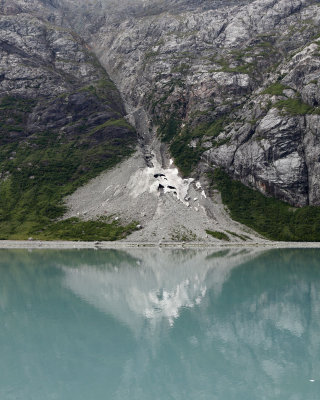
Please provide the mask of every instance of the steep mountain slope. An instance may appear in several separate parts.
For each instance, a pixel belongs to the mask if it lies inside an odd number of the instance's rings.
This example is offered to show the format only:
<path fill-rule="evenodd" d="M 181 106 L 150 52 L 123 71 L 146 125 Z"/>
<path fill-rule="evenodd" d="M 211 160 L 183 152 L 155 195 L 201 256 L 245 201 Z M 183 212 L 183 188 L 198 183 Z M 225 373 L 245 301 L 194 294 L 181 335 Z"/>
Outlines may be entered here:
<path fill-rule="evenodd" d="M 287 202 L 294 207 L 316 206 L 320 203 L 318 162 L 320 155 L 318 142 L 319 120 L 319 27 L 320 9 L 318 1 L 308 0 L 262 0 L 238 2 L 209 0 L 204 2 L 184 1 L 136 1 L 126 8 L 120 4 L 116 11 L 109 12 L 110 2 L 100 2 L 99 20 L 87 38 L 122 93 L 132 122 L 139 131 L 145 157 L 149 165 L 154 155 L 154 138 L 156 134 L 166 143 L 175 162 L 185 176 L 204 177 L 206 172 L 221 167 L 232 177 L 264 194 Z M 279 204 L 274 208 L 272 203 L 267 215 L 277 209 L 278 221 L 290 220 L 291 228 L 284 222 L 283 232 L 273 235 L 266 226 L 261 230 L 255 222 L 250 225 L 272 237 L 299 240 L 319 240 L 319 210 L 314 208 L 300 210 Z M 81 28 L 84 35 L 94 19 L 92 9 L 96 10 L 92 2 L 90 10 L 91 21 L 83 11 L 81 18 L 87 22 Z M 248 213 L 255 212 L 256 195 L 252 193 Z M 238 215 L 245 210 L 245 202 L 232 215 Z M 262 205 L 266 206 L 265 200 L 260 200 L 262 213 L 258 218 L 265 219 Z M 312 226 L 312 235 L 307 229 Z"/>
<path fill-rule="evenodd" d="M 132 152 L 136 144 L 135 130 L 123 119 L 124 110 L 119 93 L 97 60 L 80 37 L 70 30 L 52 24 L 34 15 L 45 10 L 39 2 L 11 1 L 1 3 L 0 28 L 0 147 L 1 182 L 0 191 L 0 220 L 1 238 L 37 236 L 42 237 L 86 237 L 86 229 L 95 230 L 74 220 L 52 226 L 52 221 L 64 213 L 62 201 L 64 196 L 101 171 L 114 165 Z M 120 237 L 126 230 L 113 224 L 111 231 L 114 237 Z M 95 227 L 101 229 L 99 237 L 109 238 L 103 231 L 108 226 L 102 223 Z"/>
<path fill-rule="evenodd" d="M 159 127 L 164 140 L 171 143 L 171 151 L 182 171 L 188 176 L 194 169 L 202 153 L 207 162 L 225 167 L 229 173 L 247 184 L 251 184 L 266 194 L 273 195 L 298 206 L 319 203 L 320 196 L 313 183 L 318 180 L 317 170 L 303 154 L 310 153 L 309 141 L 302 138 L 316 128 L 318 116 L 311 117 L 311 129 L 308 116 L 304 125 L 305 116 L 315 112 L 319 90 L 316 82 L 319 73 L 317 43 L 313 40 L 319 33 L 320 8 L 317 2 L 306 0 L 296 0 L 264 1 L 259 0 L 243 5 L 233 2 L 220 2 L 223 7 L 214 8 L 218 3 L 208 1 L 196 6 L 194 2 L 185 2 L 189 7 L 177 7 L 166 2 L 164 8 L 159 11 L 150 12 L 151 4 L 136 16 L 112 20 L 108 19 L 93 38 L 91 43 L 99 57 L 120 89 L 139 131 L 147 135 L 151 126 Z M 269 112 L 275 116 L 288 110 L 277 101 L 290 99 L 310 105 L 293 115 L 280 116 L 282 129 L 285 125 L 288 135 L 267 143 L 268 150 L 255 150 L 260 144 L 261 133 L 265 128 L 259 125 Z M 288 92 L 275 99 L 262 89 L 279 81 Z M 317 159 L 319 151 L 313 148 L 311 159 Z M 304 50 L 305 45 L 311 46 L 310 51 Z M 185 162 L 187 156 L 192 162 Z"/>
<path fill-rule="evenodd" d="M 241 226 L 232 222 L 225 212 L 220 220 L 223 207 L 220 203 L 218 192 L 214 192 L 216 205 L 208 205 L 207 196 L 219 179 L 209 179 L 207 174 L 222 168 L 232 177 L 263 194 L 285 201 L 295 207 L 320 206 L 319 163 L 320 156 L 319 137 L 320 112 L 318 106 L 320 94 L 319 84 L 320 66 L 319 62 L 320 12 L 319 2 L 312 0 L 202 0 L 141 0 L 127 1 L 37 0 L 2 0 L 1 9 L 13 18 L 23 18 L 26 12 L 41 18 L 44 25 L 53 24 L 62 27 L 61 33 L 73 29 L 87 42 L 118 88 L 124 101 L 128 119 L 138 132 L 139 150 L 135 157 L 120 167 L 119 174 L 114 172 L 75 193 L 69 200 L 70 216 L 81 214 L 92 216 L 116 212 L 128 219 L 139 219 L 146 228 L 137 237 L 161 239 L 163 235 L 157 228 L 164 219 L 168 221 L 167 234 L 181 224 L 187 214 L 191 229 L 198 219 L 205 221 L 199 228 L 203 232 L 214 224 L 218 231 L 230 229 L 240 235 L 244 232 Z M 314 220 L 319 221 L 318 209 L 312 208 L 312 213 L 285 206 L 286 219 L 295 218 L 295 227 L 303 219 L 306 226 Z M 74 63 L 68 63 L 70 49 L 62 43 L 65 58 L 61 60 L 49 59 L 65 74 L 76 74 Z M 257 230 L 272 237 L 298 240 L 307 237 L 304 232 L 285 226 L 283 232 L 274 236 L 263 228 Z M 134 197 L 133 176 L 138 187 L 143 179 L 146 183 L 140 197 Z M 171 156 L 184 177 L 196 179 L 184 181 L 175 174 Z M 117 197 L 110 198 L 120 176 L 123 182 Z M 85 74 L 80 81 L 101 82 L 101 77 L 93 78 L 91 73 Z M 99 159 L 92 174 L 106 167 Z M 175 176 L 171 183 L 164 184 L 162 175 Z M 198 204 L 189 200 L 198 197 L 199 191 L 205 195 Z M 123 114 L 119 101 L 110 107 Z M 58 84 L 53 86 L 52 93 L 64 92 Z M 67 105 L 63 104 L 51 114 L 58 115 Z M 104 96 L 105 88 L 95 84 L 100 90 L 98 97 Z M 182 203 L 190 209 L 184 216 L 185 209 L 179 209 Z M 81 125 L 75 124 L 75 130 L 78 136 Z M 86 45 L 80 41 L 83 51 L 87 54 Z M 121 140 L 130 137 L 124 131 Z M 96 190 L 96 197 L 90 196 L 91 190 Z M 257 208 L 253 200 L 248 206 Z M 232 211 L 234 217 L 239 214 L 239 210 Z M 82 124 L 89 118 L 84 114 Z M 311 230 L 319 231 L 317 224 Z M 49 123 L 46 119 L 41 129 Z M 315 234 L 308 239 L 318 238 Z M 204 215 L 197 217 L 198 211 Z"/>

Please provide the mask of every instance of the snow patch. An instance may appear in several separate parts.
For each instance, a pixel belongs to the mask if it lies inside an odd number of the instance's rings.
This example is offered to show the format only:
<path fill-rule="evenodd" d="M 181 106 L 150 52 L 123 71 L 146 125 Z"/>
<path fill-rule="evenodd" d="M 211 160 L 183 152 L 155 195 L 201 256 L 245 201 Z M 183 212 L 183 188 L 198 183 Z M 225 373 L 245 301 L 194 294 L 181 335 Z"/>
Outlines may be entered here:
<path fill-rule="evenodd" d="M 182 179 L 179 175 L 178 168 L 170 167 L 166 169 L 162 168 L 154 157 L 153 163 L 153 167 L 146 167 L 135 172 L 131 177 L 128 184 L 129 194 L 131 197 L 136 198 L 146 192 L 158 195 L 160 188 L 165 193 L 171 193 L 176 196 L 179 201 L 188 206 L 188 201 L 184 199 L 188 198 L 188 192 L 190 184 L 195 180 L 191 178 L 187 179 Z M 170 166 L 174 162 L 170 159 Z"/>

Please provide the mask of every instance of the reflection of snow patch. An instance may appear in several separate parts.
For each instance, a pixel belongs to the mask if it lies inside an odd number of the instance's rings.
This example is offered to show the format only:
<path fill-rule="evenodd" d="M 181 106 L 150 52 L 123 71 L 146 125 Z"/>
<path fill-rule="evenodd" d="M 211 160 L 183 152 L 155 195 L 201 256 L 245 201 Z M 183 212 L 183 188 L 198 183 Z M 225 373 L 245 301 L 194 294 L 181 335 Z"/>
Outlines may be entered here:
<path fill-rule="evenodd" d="M 145 317 L 149 319 L 159 319 L 163 318 L 168 319 L 171 325 L 173 325 L 174 320 L 179 317 L 179 311 L 182 307 L 193 308 L 195 304 L 200 304 L 206 292 L 206 288 L 201 287 L 201 284 L 193 285 L 193 289 L 190 290 L 190 283 L 188 279 L 179 284 L 171 291 L 163 290 L 160 292 L 150 292 L 148 296 L 149 298 L 149 307 L 144 312 Z M 196 303 L 193 299 L 195 292 L 200 292 L 201 293 L 196 299 Z"/>
<path fill-rule="evenodd" d="M 191 345 L 196 346 L 198 346 L 199 343 L 197 338 L 195 336 L 191 336 L 193 337 L 190 337 L 189 341 Z"/>
<path fill-rule="evenodd" d="M 160 323 L 163 320 L 167 320 L 172 327 L 175 321 L 179 316 L 181 309 L 186 308 L 191 308 L 201 303 L 207 292 L 205 279 L 208 269 L 207 265 L 204 269 L 200 280 L 197 274 L 194 278 L 192 272 L 189 277 L 181 281 L 178 278 L 176 282 L 167 283 L 167 288 L 163 282 L 168 282 L 167 275 L 168 271 L 163 271 L 166 276 L 163 280 L 160 272 L 143 268 L 138 270 L 121 270 L 117 267 L 107 270 L 84 266 L 80 269 L 72 268 L 64 268 L 65 274 L 65 285 L 82 297 L 102 310 L 110 308 L 116 310 L 113 314 L 125 320 L 144 318 Z M 170 275 L 172 276 L 174 271 L 172 269 Z"/>
<path fill-rule="evenodd" d="M 221 292 L 222 286 L 228 278 L 231 269 L 237 265 L 252 257 L 248 254 L 234 252 L 223 258 L 207 258 L 208 252 L 191 252 L 157 251 L 140 252 L 136 250 L 131 254 L 143 256 L 132 260 L 132 262 L 108 263 L 93 267 L 93 266 L 82 265 L 77 268 L 63 267 L 64 275 L 64 285 L 84 300 L 95 306 L 100 310 L 114 316 L 133 329 L 137 334 L 145 325 L 145 319 L 149 320 L 150 326 L 155 327 L 160 325 L 165 321 L 172 327 L 183 309 L 196 307 L 203 302 L 209 287 L 217 296 Z"/>

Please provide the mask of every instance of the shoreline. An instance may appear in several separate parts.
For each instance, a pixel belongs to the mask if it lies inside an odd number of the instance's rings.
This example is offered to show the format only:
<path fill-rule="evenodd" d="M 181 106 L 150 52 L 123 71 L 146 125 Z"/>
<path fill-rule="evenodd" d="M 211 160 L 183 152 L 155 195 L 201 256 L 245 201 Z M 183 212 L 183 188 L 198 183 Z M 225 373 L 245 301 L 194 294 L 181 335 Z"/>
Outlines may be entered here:
<path fill-rule="evenodd" d="M 69 249 L 115 249 L 138 248 L 174 248 L 178 249 L 187 248 L 215 248 L 219 249 L 224 248 L 263 248 L 267 249 L 280 248 L 298 248 L 302 249 L 307 248 L 320 248 L 320 242 L 274 242 L 270 241 L 262 242 L 224 242 L 220 243 L 216 242 L 128 242 L 124 241 L 106 242 L 65 241 L 47 241 L 35 240 L 31 241 L 27 240 L 0 240 L 0 249 L 54 249 L 58 250 Z"/>

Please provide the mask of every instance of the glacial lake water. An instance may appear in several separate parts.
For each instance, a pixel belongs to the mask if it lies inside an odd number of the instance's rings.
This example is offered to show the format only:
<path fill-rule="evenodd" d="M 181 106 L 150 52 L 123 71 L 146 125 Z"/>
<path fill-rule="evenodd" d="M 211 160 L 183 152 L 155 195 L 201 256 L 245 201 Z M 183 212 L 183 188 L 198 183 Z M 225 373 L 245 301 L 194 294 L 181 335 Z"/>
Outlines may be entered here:
<path fill-rule="evenodd" d="M 246 250 L 242 249 L 216 250 L 129 249 L 124 251 L 108 250 L 33 250 L 0 250 L 0 400 L 250 400 L 319 400 L 320 392 L 320 250 L 314 249 Z"/>

